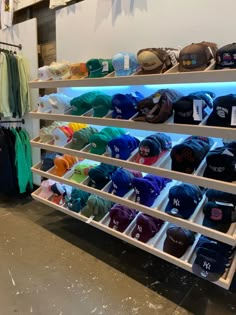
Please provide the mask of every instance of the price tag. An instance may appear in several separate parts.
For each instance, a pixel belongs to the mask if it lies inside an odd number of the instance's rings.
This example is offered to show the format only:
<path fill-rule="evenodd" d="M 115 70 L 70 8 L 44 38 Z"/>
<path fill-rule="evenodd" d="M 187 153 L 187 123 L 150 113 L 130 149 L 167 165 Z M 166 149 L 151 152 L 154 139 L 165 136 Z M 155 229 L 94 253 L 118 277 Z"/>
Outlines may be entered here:
<path fill-rule="evenodd" d="M 203 101 L 201 100 L 193 100 L 193 117 L 195 121 L 202 121 L 202 107 Z"/>
<path fill-rule="evenodd" d="M 109 66 L 108 61 L 103 61 L 102 63 L 103 67 L 102 72 L 108 72 L 109 70 Z"/>
<path fill-rule="evenodd" d="M 231 126 L 235 126 L 236 124 L 236 106 L 232 106 L 231 121 Z"/>
<path fill-rule="evenodd" d="M 129 55 L 125 55 L 124 58 L 124 70 L 129 70 L 130 68 L 130 64 Z"/>
<path fill-rule="evenodd" d="M 153 103 L 156 104 L 158 103 L 161 97 L 161 93 L 160 95 L 159 93 L 155 95 L 153 99 Z"/>

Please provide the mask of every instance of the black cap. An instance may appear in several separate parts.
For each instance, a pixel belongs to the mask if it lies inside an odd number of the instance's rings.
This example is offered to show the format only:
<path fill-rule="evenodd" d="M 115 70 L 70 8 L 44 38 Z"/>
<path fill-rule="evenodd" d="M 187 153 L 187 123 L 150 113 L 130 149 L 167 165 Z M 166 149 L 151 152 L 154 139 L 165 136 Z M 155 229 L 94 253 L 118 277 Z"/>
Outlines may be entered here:
<path fill-rule="evenodd" d="M 224 46 L 219 49 L 218 50 L 216 54 L 216 69 L 232 68 L 236 68 L 236 57 L 235 59 L 236 53 L 236 43 L 232 43 Z"/>

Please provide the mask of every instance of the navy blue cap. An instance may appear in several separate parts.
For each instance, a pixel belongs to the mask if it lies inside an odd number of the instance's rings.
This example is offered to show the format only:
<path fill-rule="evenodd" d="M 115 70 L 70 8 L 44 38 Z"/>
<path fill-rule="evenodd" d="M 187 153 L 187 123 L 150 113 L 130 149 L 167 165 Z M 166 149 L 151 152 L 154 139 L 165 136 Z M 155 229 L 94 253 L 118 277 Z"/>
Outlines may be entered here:
<path fill-rule="evenodd" d="M 112 193 L 115 195 L 122 197 L 132 188 L 132 178 L 134 177 L 130 171 L 120 168 L 113 173 L 111 179 L 112 179 L 112 183 L 110 191 Z"/>
<path fill-rule="evenodd" d="M 130 156 L 131 153 L 137 148 L 138 148 L 140 141 L 136 138 L 129 135 L 122 135 L 118 137 L 113 139 L 108 142 L 108 151 L 110 148 L 111 154 L 111 156 L 114 158 L 122 159 L 123 160 L 127 160 Z"/>
<path fill-rule="evenodd" d="M 181 185 L 174 186 L 170 188 L 169 193 L 169 201 L 166 207 L 165 212 L 166 212 L 171 215 L 183 218 L 183 219 L 187 219 L 192 215 L 196 208 L 199 202 L 202 198 L 202 194 L 200 188 L 197 186 L 189 184 L 179 184 Z"/>
<path fill-rule="evenodd" d="M 137 113 L 137 103 L 143 99 L 144 97 L 141 93 L 137 92 L 130 94 L 115 94 L 112 98 L 112 102 L 113 112 L 112 117 L 114 118 L 125 119 L 129 119 Z"/>

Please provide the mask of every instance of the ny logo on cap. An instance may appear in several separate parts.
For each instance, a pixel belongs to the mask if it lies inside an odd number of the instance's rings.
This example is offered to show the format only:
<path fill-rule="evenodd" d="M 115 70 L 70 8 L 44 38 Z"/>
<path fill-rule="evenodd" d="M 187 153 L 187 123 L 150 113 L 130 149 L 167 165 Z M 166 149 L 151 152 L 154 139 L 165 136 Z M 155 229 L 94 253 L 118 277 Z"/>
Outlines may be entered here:
<path fill-rule="evenodd" d="M 228 109 L 223 107 L 217 106 L 216 110 L 217 114 L 220 118 L 224 118 L 227 116 L 225 115 L 229 113 Z"/>
<path fill-rule="evenodd" d="M 173 201 L 173 205 L 177 207 L 180 207 L 180 202 L 178 198 L 174 198 Z"/>
<path fill-rule="evenodd" d="M 137 226 L 137 230 L 140 232 L 142 232 L 142 226 L 138 225 Z"/>
<path fill-rule="evenodd" d="M 113 222 L 117 227 L 119 225 L 119 221 L 118 221 L 114 219 L 113 218 Z"/>
<path fill-rule="evenodd" d="M 204 261 L 203 264 L 203 268 L 208 269 L 206 270 L 211 270 L 211 263 L 210 263 L 206 261 Z"/>

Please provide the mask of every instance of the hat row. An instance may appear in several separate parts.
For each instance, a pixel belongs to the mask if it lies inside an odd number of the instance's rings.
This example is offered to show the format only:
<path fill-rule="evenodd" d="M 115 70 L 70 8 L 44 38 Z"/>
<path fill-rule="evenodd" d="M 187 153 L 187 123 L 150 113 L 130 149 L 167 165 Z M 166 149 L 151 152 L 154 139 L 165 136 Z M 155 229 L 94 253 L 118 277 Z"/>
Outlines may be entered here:
<path fill-rule="evenodd" d="M 148 74 L 163 73 L 172 67 L 178 65 L 177 71 L 181 72 L 198 71 L 204 70 L 209 66 L 212 61 L 216 62 L 215 69 L 232 68 L 236 68 L 236 62 L 235 54 L 236 50 L 236 44 L 234 43 L 226 45 L 218 49 L 217 44 L 210 42 L 203 41 L 198 43 L 193 43 L 181 49 L 169 48 L 145 48 L 140 50 L 135 54 L 131 52 L 120 52 L 116 54 L 111 58 L 101 59 L 103 58 L 94 58 L 90 59 L 86 62 L 71 63 L 64 63 L 54 62 L 48 66 L 44 66 L 38 69 L 38 80 L 52 80 L 66 79 L 97 78 L 106 76 L 113 72 L 115 76 L 128 76 L 135 73 L 142 74 Z"/>

